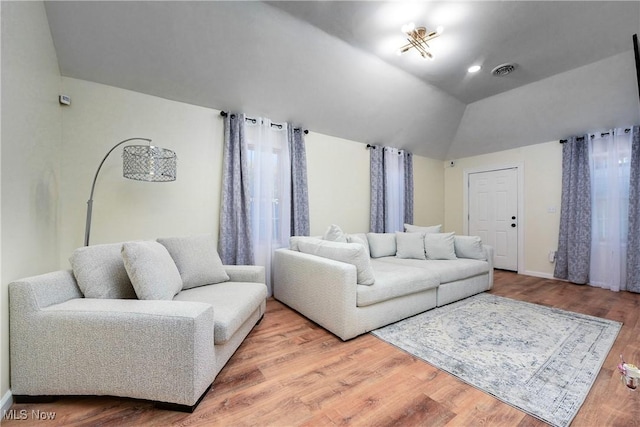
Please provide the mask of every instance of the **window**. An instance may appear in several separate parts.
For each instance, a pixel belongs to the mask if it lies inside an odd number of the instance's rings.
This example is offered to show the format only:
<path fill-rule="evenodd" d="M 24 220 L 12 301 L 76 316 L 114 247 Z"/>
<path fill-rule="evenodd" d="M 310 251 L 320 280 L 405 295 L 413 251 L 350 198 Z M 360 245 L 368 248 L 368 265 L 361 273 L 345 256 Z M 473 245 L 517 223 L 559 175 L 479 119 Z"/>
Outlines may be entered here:
<path fill-rule="evenodd" d="M 246 131 L 249 177 L 250 211 L 254 244 L 275 248 L 288 245 L 290 230 L 290 173 L 287 134 L 287 125 L 272 124 L 268 119 L 256 119 L 255 123 L 247 121 Z"/>

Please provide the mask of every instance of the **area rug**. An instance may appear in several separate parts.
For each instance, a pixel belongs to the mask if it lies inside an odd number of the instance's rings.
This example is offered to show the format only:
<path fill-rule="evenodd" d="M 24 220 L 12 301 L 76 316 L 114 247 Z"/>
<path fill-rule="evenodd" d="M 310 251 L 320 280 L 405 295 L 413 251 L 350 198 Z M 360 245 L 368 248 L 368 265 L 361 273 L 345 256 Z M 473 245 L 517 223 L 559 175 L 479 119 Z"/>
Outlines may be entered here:
<path fill-rule="evenodd" d="M 506 403 L 554 426 L 568 426 L 584 401 L 621 328 L 622 323 L 483 293 L 443 307 L 439 307 L 372 332 L 376 336 L 492 395 Z"/>

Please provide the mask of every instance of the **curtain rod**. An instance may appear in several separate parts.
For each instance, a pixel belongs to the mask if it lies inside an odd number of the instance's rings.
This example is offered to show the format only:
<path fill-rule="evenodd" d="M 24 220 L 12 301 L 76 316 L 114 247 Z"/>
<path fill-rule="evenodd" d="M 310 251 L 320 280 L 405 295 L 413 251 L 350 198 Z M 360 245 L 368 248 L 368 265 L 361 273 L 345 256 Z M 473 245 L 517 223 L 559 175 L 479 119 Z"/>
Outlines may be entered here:
<path fill-rule="evenodd" d="M 599 135 L 602 137 L 603 137 L 610 134 L 610 132 L 604 132 Z M 561 144 L 565 143 L 569 140 L 565 139 L 562 139 L 558 141 Z M 584 137 L 578 137 L 577 136 L 576 141 L 584 141 Z M 623 132 L 628 133 L 632 130 L 630 128 L 626 128 Z M 591 133 L 590 138 L 594 138 L 595 136 L 596 135 L 592 134 Z"/>
<path fill-rule="evenodd" d="M 376 149 L 377 147 L 377 146 L 369 144 L 367 144 L 366 147 L 366 149 Z M 401 150 L 404 151 L 408 156 L 412 156 L 413 155 L 412 153 L 405 150 Z M 399 151 L 402 149 L 398 149 L 398 155 L 399 155 L 403 154 Z M 384 146 L 383 148 L 385 148 Z"/>
<path fill-rule="evenodd" d="M 309 133 L 308 129 L 296 128 L 294 128 L 294 131 L 298 131 L 298 132 L 302 131 L 305 135 Z M 270 123 L 272 127 L 278 127 L 278 129 L 282 129 L 283 125 L 274 123 Z M 228 112 L 222 111 L 220 111 L 220 116 L 225 117 L 229 116 Z M 250 121 L 255 124 L 257 121 L 257 119 L 248 117 L 244 119 Z M 231 118 L 235 118 L 235 114 L 231 114 Z"/>

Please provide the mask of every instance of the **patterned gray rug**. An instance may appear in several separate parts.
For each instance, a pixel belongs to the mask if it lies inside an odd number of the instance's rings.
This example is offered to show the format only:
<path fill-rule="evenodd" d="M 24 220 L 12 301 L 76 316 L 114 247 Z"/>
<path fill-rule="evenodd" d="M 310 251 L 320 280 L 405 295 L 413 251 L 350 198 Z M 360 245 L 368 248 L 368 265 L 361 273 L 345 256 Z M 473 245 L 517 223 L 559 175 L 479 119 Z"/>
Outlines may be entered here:
<path fill-rule="evenodd" d="M 621 328 L 621 323 L 483 293 L 449 305 L 431 310 L 372 332 L 376 336 L 441 369 L 517 408 L 554 426 L 568 426 L 584 401 Z"/>

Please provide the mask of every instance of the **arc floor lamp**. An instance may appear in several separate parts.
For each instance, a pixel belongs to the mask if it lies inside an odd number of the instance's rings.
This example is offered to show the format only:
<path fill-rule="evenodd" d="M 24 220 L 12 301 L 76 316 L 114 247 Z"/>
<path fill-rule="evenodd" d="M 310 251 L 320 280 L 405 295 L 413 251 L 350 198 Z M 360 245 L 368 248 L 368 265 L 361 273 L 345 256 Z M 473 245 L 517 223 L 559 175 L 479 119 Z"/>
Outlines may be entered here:
<path fill-rule="evenodd" d="M 105 161 L 114 150 L 121 145 L 134 140 L 146 141 L 149 145 L 135 145 L 125 146 L 123 150 L 123 177 L 135 180 L 151 182 L 163 182 L 174 181 L 176 178 L 176 170 L 177 158 L 175 152 L 162 148 L 151 145 L 151 139 L 145 138 L 129 138 L 118 143 L 109 150 L 100 163 L 96 171 L 91 188 L 90 196 L 87 202 L 87 210 L 84 245 L 88 247 L 90 234 L 92 213 L 93 198 L 96 182 L 100 171 Z"/>

